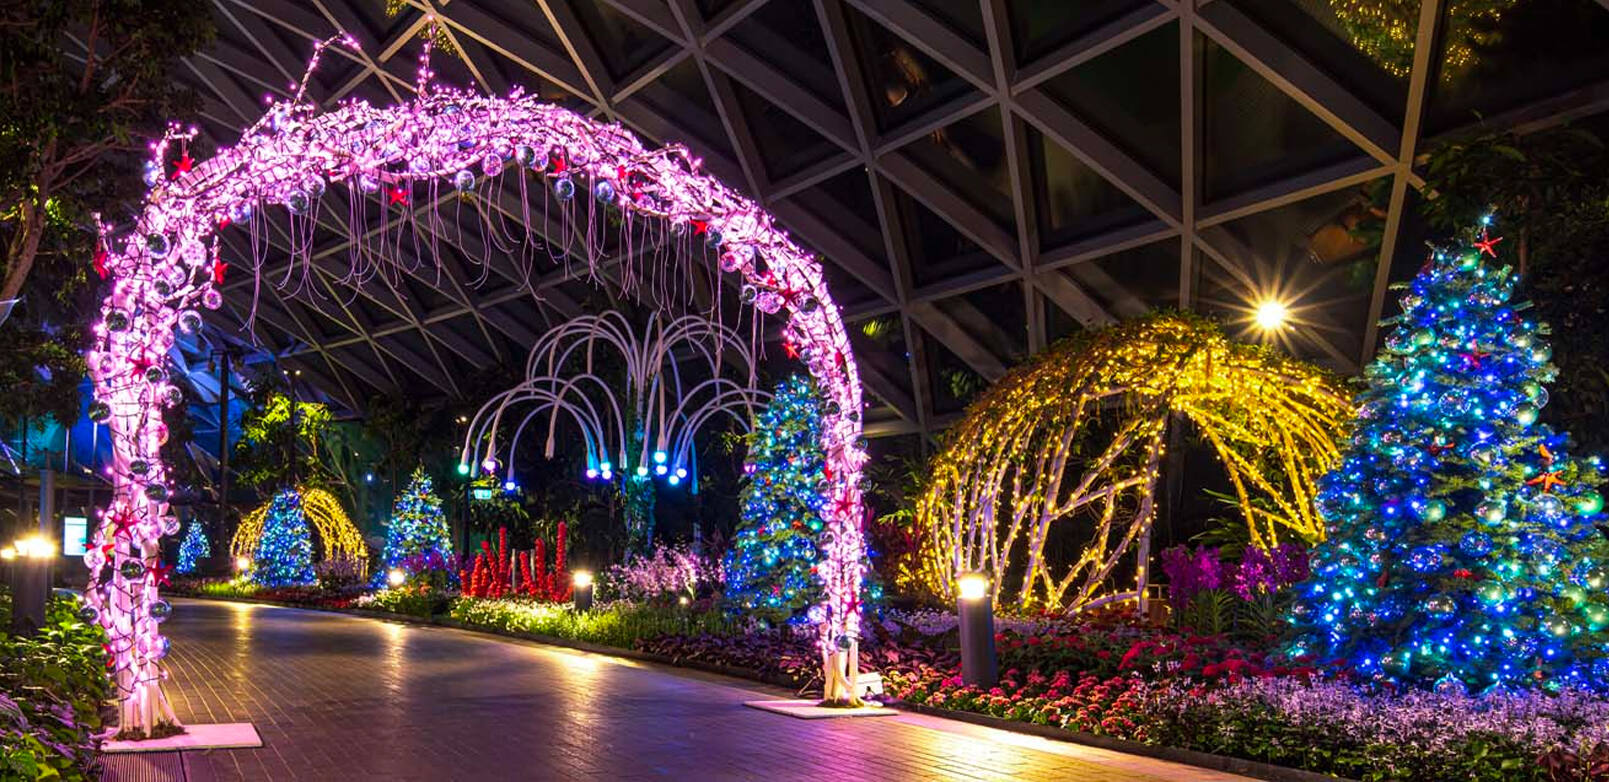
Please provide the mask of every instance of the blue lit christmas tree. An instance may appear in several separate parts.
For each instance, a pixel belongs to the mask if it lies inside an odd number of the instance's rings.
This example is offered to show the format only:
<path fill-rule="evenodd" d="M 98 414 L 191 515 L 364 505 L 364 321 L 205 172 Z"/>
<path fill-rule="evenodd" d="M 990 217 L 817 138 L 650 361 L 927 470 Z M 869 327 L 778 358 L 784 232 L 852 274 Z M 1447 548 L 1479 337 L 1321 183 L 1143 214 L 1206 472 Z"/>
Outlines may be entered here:
<path fill-rule="evenodd" d="M 733 606 L 753 616 L 779 622 L 791 619 L 819 597 L 820 587 L 812 572 L 819 554 L 815 538 L 825 526 L 822 514 L 825 502 L 818 488 L 824 479 L 825 460 L 820 443 L 821 412 L 815 388 L 809 380 L 793 375 L 782 382 L 752 428 L 745 469 L 749 476 L 741 495 L 741 522 L 725 561 L 726 597 Z"/>
<path fill-rule="evenodd" d="M 1337 469 L 1321 481 L 1318 501 L 1330 538 L 1316 550 L 1312 579 L 1300 589 L 1292 614 L 1298 637 L 1294 651 L 1329 661 L 1344 659 L 1362 673 L 1378 679 L 1453 690 L 1530 686 L 1609 688 L 1609 542 L 1595 525 L 1603 520 L 1603 466 L 1596 457 L 1583 460 L 1567 456 L 1568 437 L 1536 422 L 1555 372 L 1544 326 L 1521 316 L 1529 303 L 1509 303 L 1517 279 L 1509 267 L 1490 265 L 1502 243 L 1483 228 L 1461 246 L 1435 251 L 1401 298 L 1402 314 L 1384 324 L 1391 329 L 1380 356 L 1365 370 L 1368 386 L 1358 399 L 1360 421 Z"/>
<path fill-rule="evenodd" d="M 391 569 L 403 567 L 407 558 L 434 553 L 443 561 L 452 554 L 451 536 L 440 499 L 434 494 L 432 480 L 422 467 L 417 467 L 403 493 L 397 497 L 387 532 L 386 542 L 382 557 L 382 567 L 376 574 L 376 579 L 384 579 Z"/>
<path fill-rule="evenodd" d="M 210 543 L 202 523 L 198 520 L 193 520 L 190 524 L 186 535 L 181 542 L 176 570 L 179 574 L 192 574 L 196 572 L 200 560 L 210 556 Z"/>
<path fill-rule="evenodd" d="M 293 489 L 285 489 L 275 496 L 266 514 L 252 563 L 252 581 L 265 586 L 279 586 L 309 584 L 315 580 L 311 565 L 311 539 L 307 519 L 302 508 L 300 495 Z"/>

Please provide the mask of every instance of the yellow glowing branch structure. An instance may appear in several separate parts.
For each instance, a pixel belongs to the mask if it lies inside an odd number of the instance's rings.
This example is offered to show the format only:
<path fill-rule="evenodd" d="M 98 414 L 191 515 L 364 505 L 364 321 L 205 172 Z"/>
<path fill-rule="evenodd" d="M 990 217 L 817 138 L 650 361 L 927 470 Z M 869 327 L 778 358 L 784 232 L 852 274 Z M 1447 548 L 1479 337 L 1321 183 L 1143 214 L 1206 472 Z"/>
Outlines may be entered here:
<path fill-rule="evenodd" d="M 341 507 L 334 495 L 324 489 L 299 487 L 297 491 L 301 496 L 303 514 L 312 522 L 322 546 L 323 560 L 328 561 L 338 557 L 352 558 L 362 570 L 366 571 L 368 556 L 367 548 L 359 531 Z M 231 544 L 231 557 L 237 560 L 244 557 L 248 560 L 254 556 L 270 503 L 265 504 L 243 516 Z"/>
<path fill-rule="evenodd" d="M 1264 347 L 1230 342 L 1215 323 L 1192 315 L 1158 315 L 1061 342 L 1011 372 L 973 403 L 947 436 L 945 448 L 935 456 L 915 516 L 923 539 L 916 558 L 898 575 L 902 585 L 952 600 L 958 573 L 992 572 L 995 601 L 1022 609 L 1080 609 L 1100 599 L 1125 554 L 1135 554 L 1137 593 L 1143 593 L 1158 479 L 1171 425 L 1187 419 L 1215 452 L 1230 481 L 1253 543 L 1270 547 L 1283 533 L 1314 542 L 1324 534 L 1313 505 L 1314 483 L 1338 458 L 1337 441 L 1353 412 L 1347 392 L 1323 371 Z M 1070 565 L 1050 561 L 1055 551 L 1081 551 Z M 1083 522 L 1070 530 L 1064 518 Z"/>

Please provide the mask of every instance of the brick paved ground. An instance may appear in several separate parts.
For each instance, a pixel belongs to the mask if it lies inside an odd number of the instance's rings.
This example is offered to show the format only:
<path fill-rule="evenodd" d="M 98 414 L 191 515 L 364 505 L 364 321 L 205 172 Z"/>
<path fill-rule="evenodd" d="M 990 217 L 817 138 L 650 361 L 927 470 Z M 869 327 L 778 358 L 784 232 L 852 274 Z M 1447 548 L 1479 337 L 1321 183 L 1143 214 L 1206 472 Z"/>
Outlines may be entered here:
<path fill-rule="evenodd" d="M 273 607 L 200 601 L 176 601 L 175 616 L 165 626 L 173 638 L 171 695 L 181 718 L 189 722 L 252 721 L 266 742 L 262 749 L 187 753 L 183 759 L 190 779 L 315 780 L 902 780 L 1235 780 L 1239 777 L 918 715 L 809 721 L 747 709 L 741 702 L 782 693 L 742 682 L 602 656 L 448 630 Z M 175 779 L 156 767 L 180 765 L 153 757 L 138 778 Z M 107 777 L 134 778 L 123 761 Z"/>

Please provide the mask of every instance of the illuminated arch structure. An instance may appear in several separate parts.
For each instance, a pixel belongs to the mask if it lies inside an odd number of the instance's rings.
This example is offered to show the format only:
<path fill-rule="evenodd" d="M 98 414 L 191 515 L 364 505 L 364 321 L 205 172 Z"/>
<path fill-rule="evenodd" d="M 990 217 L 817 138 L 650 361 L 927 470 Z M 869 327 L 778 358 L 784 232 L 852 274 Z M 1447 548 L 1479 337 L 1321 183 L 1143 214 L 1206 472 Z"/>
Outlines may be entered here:
<path fill-rule="evenodd" d="M 113 499 L 85 562 L 91 574 L 84 613 L 107 629 L 112 673 L 120 698 L 119 725 L 128 735 L 145 735 L 160 722 L 178 723 L 161 689 L 167 642 L 160 632 L 161 537 L 179 532 L 158 450 L 167 435 L 161 411 L 183 401 L 164 368 L 176 330 L 200 327 L 199 307 L 221 307 L 219 285 L 228 268 L 216 236 L 222 229 L 260 231 L 265 219 L 288 220 L 303 263 L 311 263 L 311 238 L 322 196 L 331 185 L 346 189 L 352 204 L 354 232 L 377 227 L 386 238 L 420 221 L 409 208 L 396 218 L 389 204 L 407 205 L 415 191 L 433 197 L 444 185 L 472 193 L 486 178 L 517 177 L 527 220 L 533 217 L 528 194 L 618 211 L 623 237 L 652 225 L 715 250 L 721 270 L 740 279 L 741 299 L 767 314 L 785 313 L 784 336 L 795 345 L 826 399 L 821 437 L 831 477 L 823 486 L 828 508 L 819 632 L 827 700 L 855 703 L 851 680 L 857 664 L 863 555 L 861 473 L 866 457 L 861 418 L 862 391 L 843 320 L 827 289 L 819 261 L 784 234 L 764 209 L 701 171 L 697 160 L 679 145 L 648 150 L 632 133 L 516 92 L 503 99 L 432 86 L 426 44 L 415 98 L 384 108 L 353 100 L 325 112 L 304 96 L 310 75 L 331 39 L 320 44 L 292 99 L 273 103 L 238 143 L 195 165 L 186 148 L 195 131 L 173 128 L 152 149 L 146 203 L 132 226 L 103 225 L 94 265 L 111 283 L 87 362 L 96 389 L 91 414 L 111 432 Z M 479 226 L 495 249 L 529 259 L 530 221 L 521 236 L 481 209 Z M 352 253 L 354 285 L 383 270 L 366 264 L 396 263 L 395 257 L 371 251 Z M 456 228 L 432 215 L 416 232 L 413 247 L 427 250 Z M 171 180 L 165 174 L 175 145 L 182 156 Z M 621 274 L 645 274 L 628 264 Z"/>
<path fill-rule="evenodd" d="M 935 457 L 915 515 L 923 537 L 916 559 L 899 575 L 903 583 L 947 600 L 954 598 L 956 575 L 972 572 L 993 574 L 993 598 L 1002 605 L 1022 609 L 1082 609 L 1116 599 L 1143 599 L 1156 488 L 1171 422 L 1187 418 L 1211 445 L 1232 484 L 1253 543 L 1267 547 L 1284 531 L 1313 542 L 1323 537 L 1323 526 L 1313 506 L 1314 481 L 1338 459 L 1337 439 L 1353 411 L 1344 390 L 1317 369 L 1263 347 L 1231 342 L 1213 322 L 1189 315 L 1161 315 L 1135 321 L 1058 344 L 1013 371 L 971 405 Z M 1083 548 L 1071 566 L 1051 563 L 1045 549 L 1054 529 L 1060 538 L 1074 531 Z M 1113 575 L 1126 555 L 1133 555 L 1137 582 L 1131 591 L 1113 588 Z"/>
<path fill-rule="evenodd" d="M 302 512 L 317 534 L 321 546 L 322 560 L 327 561 L 340 557 L 351 558 L 366 574 L 368 551 L 361 534 L 340 505 L 335 496 L 326 490 L 318 488 L 298 487 Z M 264 528 L 264 522 L 272 502 L 271 500 L 242 517 L 230 547 L 231 559 L 252 558 Z"/>

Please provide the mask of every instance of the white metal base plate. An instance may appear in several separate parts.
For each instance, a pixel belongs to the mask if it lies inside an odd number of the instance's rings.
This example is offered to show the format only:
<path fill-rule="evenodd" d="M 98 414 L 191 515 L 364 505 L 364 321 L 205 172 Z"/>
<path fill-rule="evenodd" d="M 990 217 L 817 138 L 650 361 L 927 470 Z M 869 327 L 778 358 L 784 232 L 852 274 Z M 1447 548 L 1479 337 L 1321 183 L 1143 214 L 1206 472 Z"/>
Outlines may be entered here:
<path fill-rule="evenodd" d="M 801 719 L 826 719 L 835 718 L 891 716 L 900 713 L 895 709 L 879 706 L 866 706 L 855 708 L 827 707 L 818 705 L 819 701 L 811 700 L 765 700 L 744 702 L 745 706 Z"/>
<path fill-rule="evenodd" d="M 164 752 L 186 750 L 255 748 L 264 744 L 252 723 L 226 723 L 222 724 L 198 724 L 185 726 L 185 733 L 164 738 L 135 741 L 122 741 L 108 740 L 102 744 L 102 753 L 115 753 Z"/>

